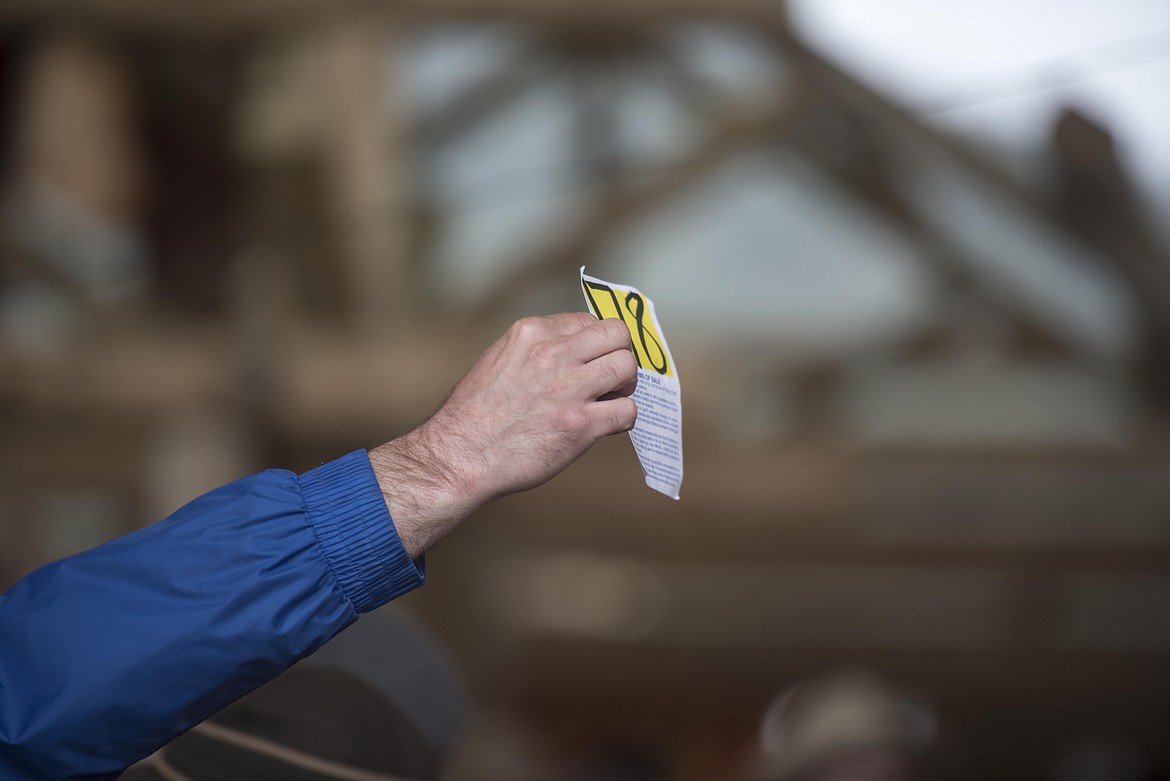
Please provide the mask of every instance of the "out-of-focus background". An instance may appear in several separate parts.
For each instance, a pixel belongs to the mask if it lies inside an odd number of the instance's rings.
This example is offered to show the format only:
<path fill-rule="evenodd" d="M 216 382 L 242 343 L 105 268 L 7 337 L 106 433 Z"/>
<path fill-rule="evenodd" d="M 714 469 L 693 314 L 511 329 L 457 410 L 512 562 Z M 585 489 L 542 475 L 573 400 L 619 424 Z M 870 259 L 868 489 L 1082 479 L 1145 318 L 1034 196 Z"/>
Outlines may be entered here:
<path fill-rule="evenodd" d="M 772 698 L 798 681 L 860 667 L 902 693 L 928 721 L 923 767 L 930 778 L 1137 781 L 1170 773 L 1170 10 L 1163 0 L 638 0 L 401 0 L 84 1 L 4 0 L 0 15 L 0 587 L 36 566 L 156 520 L 206 489 L 266 466 L 304 470 L 353 448 L 377 444 L 423 419 L 481 350 L 518 315 L 582 309 L 576 269 L 638 287 L 654 299 L 682 377 L 686 474 L 678 504 L 644 487 L 627 437 L 608 439 L 546 487 L 490 506 L 428 556 L 430 585 L 400 603 L 448 644 L 477 708 L 450 778 L 607 778 L 746 779 L 762 775 L 758 723 Z"/>

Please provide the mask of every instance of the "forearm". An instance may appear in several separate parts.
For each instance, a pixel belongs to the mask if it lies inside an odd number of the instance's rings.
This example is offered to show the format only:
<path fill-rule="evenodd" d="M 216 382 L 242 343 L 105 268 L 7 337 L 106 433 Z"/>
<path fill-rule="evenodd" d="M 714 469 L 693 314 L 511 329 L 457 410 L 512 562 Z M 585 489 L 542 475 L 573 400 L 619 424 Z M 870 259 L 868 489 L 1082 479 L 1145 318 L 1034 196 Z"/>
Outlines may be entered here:
<path fill-rule="evenodd" d="M 5 765 L 5 756 L 46 778 L 99 778 L 122 769 L 313 651 L 365 611 L 422 582 L 422 575 L 400 546 L 369 467 L 362 454 L 353 454 L 300 477 L 286 472 L 269 472 L 228 485 L 193 502 L 163 522 L 33 573 L 0 598 L 0 777 L 22 777 Z"/>

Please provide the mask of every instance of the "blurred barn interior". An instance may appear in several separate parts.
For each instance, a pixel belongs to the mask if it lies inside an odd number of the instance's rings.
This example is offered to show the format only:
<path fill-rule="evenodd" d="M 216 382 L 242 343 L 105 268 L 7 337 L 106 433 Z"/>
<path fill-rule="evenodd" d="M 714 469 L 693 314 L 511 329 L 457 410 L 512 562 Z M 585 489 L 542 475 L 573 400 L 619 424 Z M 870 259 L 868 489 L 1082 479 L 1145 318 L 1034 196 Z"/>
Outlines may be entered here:
<path fill-rule="evenodd" d="M 0 144 L 4 194 L 0 246 L 0 586 L 37 566 L 155 520 L 207 489 L 265 466 L 302 470 L 357 447 L 370 447 L 424 419 L 483 347 L 518 315 L 582 309 L 576 269 L 637 286 L 654 298 L 683 380 L 686 476 L 678 504 L 645 488 L 627 438 L 605 441 L 548 487 L 492 505 L 429 555 L 430 584 L 401 603 L 450 645 L 478 711 L 451 778 L 534 778 L 607 746 L 645 753 L 663 778 L 749 778 L 760 716 L 774 693 L 805 677 L 850 666 L 872 670 L 930 705 L 938 724 L 927 767 L 938 779 L 1148 779 L 1170 768 L 1170 264 L 1161 215 L 1134 182 L 1109 125 L 1071 105 L 1044 127 L 1044 147 L 1017 156 L 936 123 L 811 46 L 780 2 L 749 0 L 327 2 L 274 0 L 199 3 L 9 0 L 0 5 Z"/>

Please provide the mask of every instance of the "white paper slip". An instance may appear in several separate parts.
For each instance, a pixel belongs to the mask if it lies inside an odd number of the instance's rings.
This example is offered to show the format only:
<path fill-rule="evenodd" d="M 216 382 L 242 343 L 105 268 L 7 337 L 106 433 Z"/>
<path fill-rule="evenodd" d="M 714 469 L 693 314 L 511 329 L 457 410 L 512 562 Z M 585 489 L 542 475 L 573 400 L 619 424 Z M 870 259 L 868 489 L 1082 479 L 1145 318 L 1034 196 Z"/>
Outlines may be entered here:
<path fill-rule="evenodd" d="M 683 474 L 680 385 L 676 366 L 657 319 L 652 301 L 635 288 L 603 281 L 585 274 L 585 268 L 580 268 L 580 279 L 583 293 L 589 310 L 598 319 L 621 319 L 630 331 L 634 352 L 639 364 L 637 388 L 632 397 L 638 408 L 637 421 L 630 435 L 647 483 L 650 487 L 677 500 Z"/>

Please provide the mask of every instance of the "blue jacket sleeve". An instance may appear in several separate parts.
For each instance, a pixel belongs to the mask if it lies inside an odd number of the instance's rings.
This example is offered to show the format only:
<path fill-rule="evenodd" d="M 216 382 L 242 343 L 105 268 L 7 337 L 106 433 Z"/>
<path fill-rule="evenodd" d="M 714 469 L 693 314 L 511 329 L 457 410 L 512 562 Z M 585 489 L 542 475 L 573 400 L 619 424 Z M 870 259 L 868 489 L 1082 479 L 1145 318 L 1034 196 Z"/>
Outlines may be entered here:
<path fill-rule="evenodd" d="M 365 612 L 423 583 L 424 570 L 410 559 L 398 537 L 365 453 L 357 451 L 300 476 L 273 470 L 234 482 L 199 498 L 163 521 L 84 553 L 41 567 L 0 596 L 0 780 L 113 779 L 126 767 L 309 654 Z"/>

